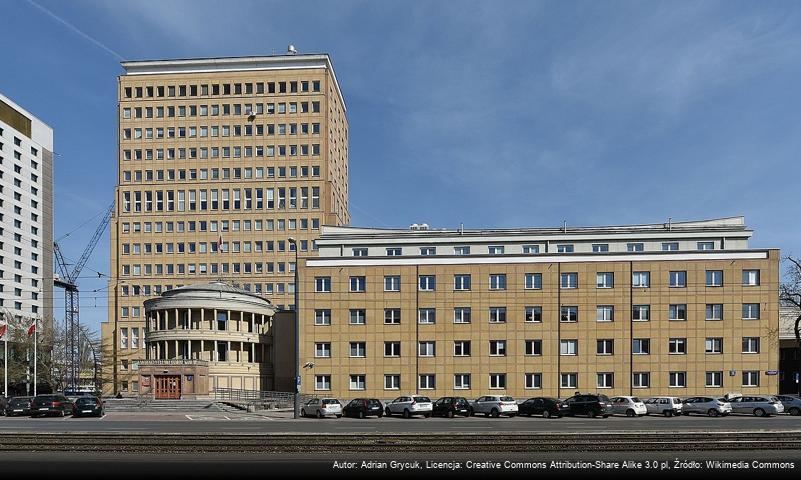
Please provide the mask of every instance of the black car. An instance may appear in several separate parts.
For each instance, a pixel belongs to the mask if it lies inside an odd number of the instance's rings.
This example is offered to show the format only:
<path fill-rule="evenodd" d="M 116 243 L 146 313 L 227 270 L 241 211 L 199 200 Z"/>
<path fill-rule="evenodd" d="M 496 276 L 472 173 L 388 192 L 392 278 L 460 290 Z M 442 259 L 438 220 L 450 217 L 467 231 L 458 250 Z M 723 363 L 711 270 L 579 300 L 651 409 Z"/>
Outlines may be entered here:
<path fill-rule="evenodd" d="M 30 409 L 32 397 L 13 397 L 9 399 L 4 411 L 5 411 L 5 415 L 10 417 L 20 415 L 26 416 L 30 414 Z"/>
<path fill-rule="evenodd" d="M 37 395 L 33 400 L 31 404 L 30 415 L 32 417 L 36 417 L 44 415 L 55 415 L 64 416 L 72 413 L 72 408 L 73 402 L 63 395 L 61 394 L 47 394 L 45 395 Z"/>
<path fill-rule="evenodd" d="M 73 417 L 92 416 L 102 417 L 104 414 L 103 402 L 99 398 L 92 396 L 80 396 L 74 403 L 72 409 Z"/>
<path fill-rule="evenodd" d="M 568 405 L 569 409 L 568 415 L 586 415 L 592 418 L 599 416 L 607 418 L 611 415 L 612 409 L 610 400 L 606 395 L 600 394 L 578 394 L 565 400 L 564 403 Z"/>
<path fill-rule="evenodd" d="M 344 416 L 349 417 L 364 418 L 368 416 L 372 416 L 383 417 L 383 407 L 379 399 L 357 398 L 348 403 L 342 410 Z"/>
<path fill-rule="evenodd" d="M 561 417 L 570 414 L 570 408 L 568 404 L 556 398 L 548 397 L 535 397 L 527 400 L 518 405 L 518 414 L 527 416 L 536 415 L 540 415 L 545 418 L 556 417 Z"/>
<path fill-rule="evenodd" d="M 455 415 L 461 415 L 466 417 L 470 416 L 472 410 L 468 400 L 463 397 L 441 397 L 433 403 L 432 412 L 433 416 L 444 416 L 452 419 Z"/>

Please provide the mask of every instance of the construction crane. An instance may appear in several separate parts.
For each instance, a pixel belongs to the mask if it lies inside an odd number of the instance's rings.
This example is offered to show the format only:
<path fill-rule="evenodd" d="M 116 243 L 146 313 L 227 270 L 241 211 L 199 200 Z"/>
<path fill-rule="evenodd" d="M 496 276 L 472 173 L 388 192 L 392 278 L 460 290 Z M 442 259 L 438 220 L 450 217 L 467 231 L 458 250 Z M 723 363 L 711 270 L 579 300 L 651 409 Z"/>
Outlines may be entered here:
<path fill-rule="evenodd" d="M 106 211 L 101 221 L 79 259 L 72 267 L 66 262 L 57 241 L 53 245 L 55 258 L 59 273 L 54 279 L 54 285 L 63 288 L 65 292 L 65 352 L 64 387 L 70 389 L 76 388 L 79 381 L 81 366 L 81 337 L 79 313 L 79 291 L 77 283 L 80 274 L 108 224 L 114 209 L 113 202 Z"/>

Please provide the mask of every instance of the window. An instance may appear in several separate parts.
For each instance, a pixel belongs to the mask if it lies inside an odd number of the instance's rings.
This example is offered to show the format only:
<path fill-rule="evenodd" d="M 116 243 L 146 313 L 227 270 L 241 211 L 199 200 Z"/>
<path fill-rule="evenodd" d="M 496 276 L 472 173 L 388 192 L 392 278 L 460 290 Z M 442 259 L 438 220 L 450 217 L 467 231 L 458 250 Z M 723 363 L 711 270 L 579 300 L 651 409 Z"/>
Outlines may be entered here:
<path fill-rule="evenodd" d="M 595 253 L 604 253 L 609 252 L 609 245 L 607 244 L 593 244 L 592 247 L 592 251 Z"/>
<path fill-rule="evenodd" d="M 315 390 L 322 390 L 326 391 L 331 389 L 331 375 L 315 375 Z"/>
<path fill-rule="evenodd" d="M 542 340 L 525 340 L 525 355 L 530 356 L 542 356 Z"/>
<path fill-rule="evenodd" d="M 597 388 L 603 388 L 610 389 L 614 387 L 614 373 L 597 373 Z"/>
<path fill-rule="evenodd" d="M 458 274 L 454 276 L 454 290 L 459 290 L 466 291 L 471 289 L 471 275 Z"/>
<path fill-rule="evenodd" d="M 421 247 L 420 250 L 420 255 L 423 256 L 432 256 L 436 255 L 436 247 Z"/>
<path fill-rule="evenodd" d="M 669 287 L 680 288 L 686 287 L 686 271 L 669 271 Z"/>
<path fill-rule="evenodd" d="M 524 289 L 542 289 L 542 273 L 526 273 L 524 279 Z"/>
<path fill-rule="evenodd" d="M 723 285 L 723 271 L 717 270 L 706 270 L 706 287 L 719 287 Z"/>
<path fill-rule="evenodd" d="M 331 325 L 331 309 L 315 309 L 315 325 Z"/>
<path fill-rule="evenodd" d="M 396 308 L 384 309 L 384 324 L 400 324 L 401 318 L 401 310 Z"/>
<path fill-rule="evenodd" d="M 686 304 L 669 304 L 669 320 L 683 321 L 687 321 L 687 308 Z"/>
<path fill-rule="evenodd" d="M 723 338 L 705 338 L 705 354 L 719 354 L 723 353 Z"/>
<path fill-rule="evenodd" d="M 128 347 L 128 329 L 126 328 L 121 328 L 120 331 L 120 348 L 125 349 L 129 348 Z"/>
<path fill-rule="evenodd" d="M 392 247 L 394 248 L 387 248 L 386 250 L 387 256 L 401 256 L 402 254 L 402 249 L 397 247 Z"/>
<path fill-rule="evenodd" d="M 468 324 L 471 323 L 471 307 L 454 307 L 454 323 Z"/>
<path fill-rule="evenodd" d="M 542 323 L 542 306 L 526 306 L 525 309 L 525 322 L 534 323 Z"/>
<path fill-rule="evenodd" d="M 331 292 L 331 277 L 315 277 L 315 292 Z"/>
<path fill-rule="evenodd" d="M 489 340 L 489 346 L 490 356 L 506 356 L 506 340 Z"/>
<path fill-rule="evenodd" d="M 418 344 L 418 355 L 422 357 L 432 357 L 436 356 L 436 347 L 435 349 L 436 343 L 433 341 L 419 341 Z"/>
<path fill-rule="evenodd" d="M 596 284 L 597 288 L 614 288 L 614 272 L 600 272 L 596 274 Z"/>
<path fill-rule="evenodd" d="M 669 372 L 669 388 L 686 388 L 686 372 Z"/>
<path fill-rule="evenodd" d="M 315 357 L 320 358 L 331 358 L 331 343 L 315 343 Z"/>
<path fill-rule="evenodd" d="M 542 373 L 526 373 L 524 376 L 524 389 L 542 389 Z"/>
<path fill-rule="evenodd" d="M 742 284 L 745 286 L 756 286 L 760 285 L 760 270 L 743 270 L 742 275 Z"/>
<path fill-rule="evenodd" d="M 560 310 L 560 322 L 566 323 L 570 323 L 577 322 L 578 318 L 578 306 L 563 306 Z"/>
<path fill-rule="evenodd" d="M 634 305 L 632 312 L 632 321 L 650 321 L 650 305 Z"/>
<path fill-rule="evenodd" d="M 523 254 L 537 254 L 541 251 L 539 245 L 523 245 L 522 248 Z"/>
<path fill-rule="evenodd" d="M 454 341 L 454 356 L 471 356 L 471 342 L 469 341 L 457 340 L 459 341 Z"/>
<path fill-rule="evenodd" d="M 366 248 L 352 248 L 352 253 L 354 257 L 364 257 L 368 255 L 368 249 Z"/>
<path fill-rule="evenodd" d="M 598 339 L 597 342 L 597 355 L 614 355 L 614 340 L 610 339 Z"/>
<path fill-rule="evenodd" d="M 578 273 L 561 273 L 560 278 L 560 287 L 563 289 L 573 289 L 577 288 L 578 280 Z"/>
<path fill-rule="evenodd" d="M 722 387 L 723 375 L 723 371 L 707 371 L 705 375 L 705 387 Z"/>
<path fill-rule="evenodd" d="M 614 306 L 610 306 L 606 305 L 607 306 L 597 306 L 596 320 L 599 322 L 610 322 L 614 321 Z"/>
<path fill-rule="evenodd" d="M 464 373 L 454 374 L 454 389 L 461 390 L 465 390 L 470 389 L 470 374 Z"/>
<path fill-rule="evenodd" d="M 389 292 L 390 291 L 400 291 L 401 285 L 401 276 L 384 276 L 384 290 Z"/>
<path fill-rule="evenodd" d="M 634 372 L 632 375 L 632 386 L 635 388 L 650 388 L 650 373 L 646 372 Z"/>
<path fill-rule="evenodd" d="M 489 246 L 488 249 L 488 253 L 491 255 L 500 255 L 504 254 L 505 249 L 504 246 Z"/>
<path fill-rule="evenodd" d="M 418 277 L 419 285 L 419 291 L 435 291 L 436 287 L 436 276 L 432 275 L 421 275 Z"/>
<path fill-rule="evenodd" d="M 697 249 L 700 250 L 714 250 L 715 247 L 714 242 L 710 241 L 704 241 L 700 242 L 697 242 Z"/>
<path fill-rule="evenodd" d="M 577 355 L 577 350 L 578 340 L 560 340 L 560 355 L 567 356 L 573 356 Z"/>
<path fill-rule="evenodd" d="M 662 251 L 678 251 L 679 249 L 679 243 L 677 242 L 663 242 L 662 245 Z"/>
<path fill-rule="evenodd" d="M 644 244 L 642 243 L 627 243 L 627 252 L 640 252 L 644 251 Z"/>
<path fill-rule="evenodd" d="M 490 389 L 506 389 L 506 374 L 500 373 L 490 373 L 489 376 Z"/>
<path fill-rule="evenodd" d="M 759 371 L 744 371 L 742 374 L 742 387 L 759 387 Z"/>
<path fill-rule="evenodd" d="M 758 320 L 760 317 L 760 305 L 757 303 L 751 303 L 747 304 L 742 304 L 742 318 L 745 320 Z"/>
<path fill-rule="evenodd" d="M 454 255 L 469 255 L 470 253 L 470 247 L 468 246 L 457 246 L 455 247 L 454 248 Z"/>
<path fill-rule="evenodd" d="M 723 319 L 723 304 L 706 304 L 706 320 L 710 320 L 714 321 Z"/>
<path fill-rule="evenodd" d="M 571 244 L 558 244 L 557 247 L 557 252 L 560 253 L 573 253 L 574 251 L 574 246 Z"/>
<path fill-rule="evenodd" d="M 350 357 L 361 358 L 366 356 L 366 342 L 350 342 Z"/>
<path fill-rule="evenodd" d="M 632 286 L 635 288 L 646 288 L 650 286 L 650 272 L 633 272 L 632 277 Z"/>
<path fill-rule="evenodd" d="M 436 376 L 433 374 L 420 374 L 418 378 L 419 378 L 419 388 L 424 390 L 429 389 L 436 389 Z"/>
<path fill-rule="evenodd" d="M 394 341 L 385 342 L 384 349 L 384 357 L 400 357 L 401 353 L 401 346 L 400 342 Z"/>
<path fill-rule="evenodd" d="M 747 354 L 758 354 L 760 347 L 760 337 L 743 337 L 742 342 L 742 353 Z"/>
<path fill-rule="evenodd" d="M 354 325 L 364 325 L 366 322 L 366 309 L 349 309 L 349 324 Z"/>
<path fill-rule="evenodd" d="M 686 354 L 686 338 L 670 338 L 669 341 L 669 354 L 673 354 L 680 355 Z"/>
<path fill-rule="evenodd" d="M 506 323 L 506 307 L 489 307 L 489 323 Z"/>
<path fill-rule="evenodd" d="M 632 353 L 640 355 L 650 355 L 650 339 L 633 339 L 632 344 Z"/>
<path fill-rule="evenodd" d="M 436 308 L 418 308 L 418 323 L 423 324 L 436 324 Z"/>
<path fill-rule="evenodd" d="M 568 389 L 574 389 L 578 388 L 578 383 L 577 381 L 578 377 L 578 373 L 560 373 L 560 384 L 561 388 Z"/>
<path fill-rule="evenodd" d="M 491 274 L 489 278 L 490 290 L 506 290 L 506 274 Z"/>
<path fill-rule="evenodd" d="M 366 284 L 366 278 L 363 276 L 350 276 L 350 292 L 364 292 Z"/>
<path fill-rule="evenodd" d="M 362 374 L 358 374 L 354 375 L 352 374 L 350 378 L 349 386 L 350 390 L 365 390 L 366 386 L 366 380 L 365 382 L 366 375 Z"/>

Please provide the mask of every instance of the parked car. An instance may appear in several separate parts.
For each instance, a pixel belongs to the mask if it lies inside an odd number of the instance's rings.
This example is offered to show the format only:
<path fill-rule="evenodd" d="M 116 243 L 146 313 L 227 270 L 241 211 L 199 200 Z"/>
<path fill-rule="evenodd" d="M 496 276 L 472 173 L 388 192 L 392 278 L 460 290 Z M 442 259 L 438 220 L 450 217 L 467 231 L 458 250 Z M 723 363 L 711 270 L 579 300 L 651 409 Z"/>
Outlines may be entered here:
<path fill-rule="evenodd" d="M 471 415 L 472 409 L 468 400 L 463 397 L 442 397 L 435 401 L 432 406 L 432 414 L 435 416 L 444 416 L 452 419 L 456 415 L 462 415 L 466 417 Z"/>
<path fill-rule="evenodd" d="M 378 399 L 358 398 L 348 403 L 342 410 L 342 414 L 345 416 L 350 417 L 364 418 L 368 416 L 373 416 L 382 417 L 384 413 L 382 404 Z"/>
<path fill-rule="evenodd" d="M 776 397 L 782 404 L 786 413 L 795 416 L 801 415 L 801 397 L 793 395 L 777 395 Z"/>
<path fill-rule="evenodd" d="M 721 398 L 703 397 L 690 397 L 682 401 L 682 415 L 688 415 L 692 413 L 705 414 L 711 417 L 716 417 L 720 415 L 725 416 L 732 412 L 731 404 L 726 400 Z"/>
<path fill-rule="evenodd" d="M 488 395 L 480 397 L 473 402 L 471 406 L 474 414 L 482 413 L 486 416 L 491 416 L 495 419 L 501 415 L 506 415 L 513 418 L 518 412 L 518 406 L 514 398 L 509 396 Z"/>
<path fill-rule="evenodd" d="M 30 410 L 32 397 L 11 397 L 8 401 L 6 406 L 4 410 L 5 415 L 10 417 L 19 415 L 24 416 L 30 415 Z"/>
<path fill-rule="evenodd" d="M 612 413 L 617 414 L 622 414 L 628 417 L 643 416 L 647 414 L 647 409 L 645 405 L 638 397 L 630 396 L 617 396 L 610 399 L 612 406 Z"/>
<path fill-rule="evenodd" d="M 96 397 L 87 395 L 83 396 L 80 396 L 74 403 L 72 407 L 72 413 L 73 417 L 91 416 L 102 417 L 104 414 L 104 408 L 103 401 Z"/>
<path fill-rule="evenodd" d="M 607 418 L 612 414 L 612 408 L 610 400 L 605 394 L 577 394 L 565 400 L 565 403 L 569 406 L 569 411 L 568 415 L 586 415 L 592 418 L 599 416 Z"/>
<path fill-rule="evenodd" d="M 400 396 L 385 405 L 385 413 L 388 417 L 394 414 L 402 414 L 404 418 L 410 418 L 414 415 L 421 415 L 427 418 L 431 416 L 433 410 L 431 401 L 429 397 L 414 395 Z"/>
<path fill-rule="evenodd" d="M 342 406 L 338 399 L 332 398 L 313 398 L 306 402 L 306 403 L 301 410 L 301 416 L 305 417 L 310 416 L 315 416 L 318 418 L 322 418 L 329 415 L 335 415 L 337 419 L 342 417 Z"/>
<path fill-rule="evenodd" d="M 523 402 L 518 405 L 518 411 L 519 415 L 524 415 L 528 416 L 535 415 L 540 415 L 545 418 L 556 417 L 561 417 L 568 414 L 570 409 L 568 405 L 559 399 L 550 397 L 534 397 Z"/>
<path fill-rule="evenodd" d="M 32 400 L 30 412 L 31 417 L 36 417 L 46 415 L 54 415 L 64 416 L 72 413 L 73 402 L 63 395 L 61 394 L 46 394 L 44 395 L 38 395 Z"/>
<path fill-rule="evenodd" d="M 753 414 L 754 416 L 761 417 L 776 415 L 784 412 L 783 404 L 774 396 L 765 396 L 760 395 L 756 396 L 742 396 L 729 399 L 733 413 Z"/>
<path fill-rule="evenodd" d="M 658 415 L 663 415 L 669 417 L 676 415 L 681 415 L 682 411 L 682 400 L 676 397 L 651 397 L 644 401 L 647 411 L 647 415 L 655 414 Z"/>

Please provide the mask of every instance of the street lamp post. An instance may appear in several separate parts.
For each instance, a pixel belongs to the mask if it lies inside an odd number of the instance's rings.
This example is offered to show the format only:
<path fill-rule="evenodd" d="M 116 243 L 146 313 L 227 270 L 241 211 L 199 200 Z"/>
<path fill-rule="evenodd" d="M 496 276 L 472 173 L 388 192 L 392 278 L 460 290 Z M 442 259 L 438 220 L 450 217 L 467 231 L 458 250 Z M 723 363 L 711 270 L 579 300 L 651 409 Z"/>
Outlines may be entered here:
<path fill-rule="evenodd" d="M 295 356 L 294 368 L 295 384 L 293 419 L 299 418 L 300 398 L 299 392 L 300 390 L 300 376 L 299 367 L 300 355 L 299 350 L 300 346 L 299 335 L 299 292 L 298 253 L 299 247 L 295 238 L 289 237 L 287 242 L 294 246 L 295 256 L 294 281 L 294 318 Z"/>

